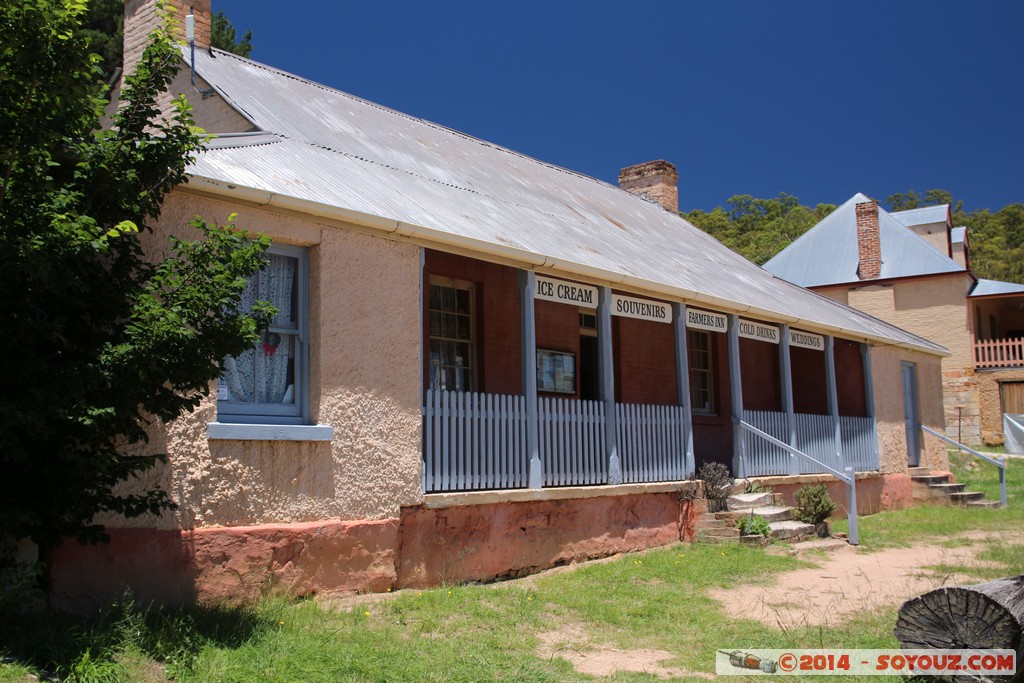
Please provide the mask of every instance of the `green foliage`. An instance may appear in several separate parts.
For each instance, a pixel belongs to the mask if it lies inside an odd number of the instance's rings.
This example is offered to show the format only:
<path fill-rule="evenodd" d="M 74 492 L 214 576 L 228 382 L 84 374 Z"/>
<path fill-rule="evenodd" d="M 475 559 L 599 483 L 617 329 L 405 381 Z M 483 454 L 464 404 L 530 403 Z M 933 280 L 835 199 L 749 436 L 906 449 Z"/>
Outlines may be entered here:
<path fill-rule="evenodd" d="M 929 190 L 922 196 L 912 189 L 904 193 L 898 193 L 889 197 L 886 201 L 892 211 L 904 210 L 944 204 L 951 205 L 951 218 L 954 226 L 968 226 L 968 232 L 970 267 L 973 273 L 980 278 L 1024 283 L 1024 203 L 1010 204 L 994 212 L 986 208 L 965 212 L 963 200 L 955 200 L 949 191 L 940 189 Z"/>
<path fill-rule="evenodd" d="M 104 80 L 109 80 L 123 63 L 123 34 L 124 0 L 89 0 L 87 13 L 80 33 L 89 40 L 89 50 L 99 55 L 101 60 L 99 64 Z M 217 12 L 211 19 L 211 42 L 214 47 L 249 58 L 252 48 L 252 31 L 247 31 L 240 41 L 236 41 L 236 30 L 223 12 Z"/>
<path fill-rule="evenodd" d="M 835 205 L 821 204 L 813 208 L 801 205 L 796 197 L 783 193 L 773 199 L 760 199 L 747 195 L 735 195 L 728 200 L 728 208 L 718 207 L 709 212 L 695 210 L 682 215 L 689 221 L 753 262 L 763 264 L 834 210 Z M 975 275 L 982 278 L 1024 283 L 1024 203 L 1009 204 L 995 212 L 985 208 L 968 213 L 963 210 L 964 202 L 953 198 L 949 191 L 940 189 L 927 190 L 923 195 L 912 189 L 904 193 L 892 194 L 886 201 L 891 212 L 943 204 L 951 205 L 953 226 L 967 226 L 969 230 L 970 266 Z"/>
<path fill-rule="evenodd" d="M 99 57 L 91 54 L 81 29 L 87 5 L 84 0 L 31 0 L 0 4 L 0 71 L 4 76 L 0 94 L 0 286 L 5 333 L 0 338 L 0 372 L 6 387 L 0 398 L 0 460 L 6 473 L 0 486 L 0 537 L 29 537 L 46 548 L 69 536 L 94 542 L 105 537 L 93 517 L 104 510 L 132 517 L 173 507 L 164 490 L 114 494 L 116 485 L 151 468 L 163 456 L 146 452 L 147 428 L 156 421 L 169 421 L 196 407 L 220 372 L 221 359 L 248 349 L 270 317 L 266 305 L 244 315 L 237 306 L 249 276 L 262 266 L 268 239 L 253 239 L 230 226 L 193 223 L 196 240 L 172 240 L 170 257 L 158 264 L 146 260 L 141 246 L 168 190 L 185 180 L 185 166 L 202 145 L 186 101 L 179 97 L 164 119 L 156 101 L 176 73 L 179 56 L 167 25 L 153 35 L 135 74 L 125 80 L 121 105 L 109 129 L 98 129 L 105 99 L 97 83 Z"/>
<path fill-rule="evenodd" d="M 829 519 L 836 507 L 823 483 L 816 485 L 806 485 L 797 490 L 794 496 L 797 504 L 795 512 L 798 519 L 807 524 L 816 524 L 824 522 Z"/>
<path fill-rule="evenodd" d="M 219 11 L 212 17 L 211 28 L 211 42 L 214 47 L 248 58 L 252 49 L 252 40 L 253 34 L 251 30 L 247 31 L 242 37 L 240 41 L 236 41 L 236 30 L 230 21 L 223 12 Z"/>
<path fill-rule="evenodd" d="M 89 40 L 89 50 L 101 57 L 100 68 L 105 81 L 113 76 L 116 69 L 122 65 L 123 49 L 123 28 L 124 0 L 90 0 L 81 33 Z"/>
<path fill-rule="evenodd" d="M 801 205 L 796 197 L 783 193 L 773 199 L 761 199 L 746 195 L 738 195 L 728 198 L 729 209 L 717 207 L 710 212 L 695 210 L 683 215 L 686 219 L 753 262 L 760 264 L 764 263 L 834 210 L 834 205 L 821 204 L 813 208 Z"/>
<path fill-rule="evenodd" d="M 729 496 L 733 483 L 728 467 L 721 463 L 709 461 L 700 465 L 698 476 L 703 482 L 704 497 L 709 500 L 724 500 Z"/>
<path fill-rule="evenodd" d="M 771 536 L 772 532 L 769 522 L 762 516 L 751 513 L 750 517 L 745 517 L 738 520 L 738 526 L 742 535 L 759 535 L 767 537 Z"/>

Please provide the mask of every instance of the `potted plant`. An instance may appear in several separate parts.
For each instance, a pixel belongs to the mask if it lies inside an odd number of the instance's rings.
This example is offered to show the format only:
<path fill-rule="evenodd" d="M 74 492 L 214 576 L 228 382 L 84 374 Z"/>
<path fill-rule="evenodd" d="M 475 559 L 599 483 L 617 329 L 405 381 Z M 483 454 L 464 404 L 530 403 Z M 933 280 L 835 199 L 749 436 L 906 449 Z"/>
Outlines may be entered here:
<path fill-rule="evenodd" d="M 815 525 L 817 536 L 821 538 L 830 537 L 830 525 L 828 521 L 836 507 L 830 497 L 824 484 L 812 485 L 804 486 L 797 490 L 795 494 L 796 506 L 796 516 L 802 522 Z"/>
<path fill-rule="evenodd" d="M 721 512 L 727 509 L 726 501 L 732 490 L 733 482 L 728 467 L 722 463 L 714 462 L 704 462 L 699 469 L 699 476 L 703 483 L 704 496 L 708 505 L 708 512 Z"/>

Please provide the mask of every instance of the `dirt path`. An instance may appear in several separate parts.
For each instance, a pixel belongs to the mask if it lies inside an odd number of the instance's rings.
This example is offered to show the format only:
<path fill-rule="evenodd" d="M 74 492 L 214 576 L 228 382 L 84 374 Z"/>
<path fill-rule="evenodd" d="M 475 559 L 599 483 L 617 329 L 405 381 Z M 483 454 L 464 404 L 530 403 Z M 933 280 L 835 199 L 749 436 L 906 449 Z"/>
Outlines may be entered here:
<path fill-rule="evenodd" d="M 937 565 L 949 565 L 969 568 L 992 566 L 976 558 L 986 547 L 984 540 L 997 538 L 1003 542 L 1024 543 L 1024 532 L 1004 532 L 997 534 L 972 533 L 958 537 L 970 544 L 952 547 L 931 544 L 861 553 L 851 546 L 842 547 L 820 560 L 812 560 L 819 566 L 777 574 L 771 582 L 761 585 L 740 585 L 730 589 L 711 591 L 710 596 L 721 602 L 726 613 L 736 617 L 753 618 L 773 627 L 829 626 L 842 622 L 857 614 L 883 607 L 897 605 L 915 596 L 942 586 L 978 582 L 968 574 L 946 573 L 926 568 Z"/>

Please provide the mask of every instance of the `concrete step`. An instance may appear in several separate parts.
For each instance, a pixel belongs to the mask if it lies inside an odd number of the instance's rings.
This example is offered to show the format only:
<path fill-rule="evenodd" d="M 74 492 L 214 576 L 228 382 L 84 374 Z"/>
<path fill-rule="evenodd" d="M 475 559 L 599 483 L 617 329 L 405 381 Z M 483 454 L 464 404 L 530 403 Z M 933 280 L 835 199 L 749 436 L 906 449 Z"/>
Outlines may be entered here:
<path fill-rule="evenodd" d="M 948 475 L 943 474 L 943 475 L 928 474 L 926 475 L 915 475 L 911 477 L 913 482 L 924 484 L 931 486 L 936 484 L 949 483 Z"/>
<path fill-rule="evenodd" d="M 788 520 L 784 521 L 772 522 L 769 525 L 772 530 L 772 537 L 778 540 L 795 539 L 799 539 L 810 536 L 814 536 L 816 532 L 814 525 L 808 524 L 794 520 Z"/>
<path fill-rule="evenodd" d="M 1001 506 L 1000 501 L 992 500 L 973 500 L 966 503 L 966 507 L 979 508 L 997 508 Z"/>
<path fill-rule="evenodd" d="M 728 509 L 731 511 L 740 510 L 749 510 L 753 508 L 776 505 L 776 494 L 769 492 L 759 492 L 757 493 L 742 493 L 730 496 L 727 500 Z"/>
<path fill-rule="evenodd" d="M 918 476 L 927 475 L 931 473 L 930 467 L 908 467 L 908 473 L 911 477 Z"/>
<path fill-rule="evenodd" d="M 950 500 L 958 503 L 965 504 L 972 502 L 979 501 L 984 499 L 984 493 L 980 492 L 960 492 L 948 494 Z"/>
<path fill-rule="evenodd" d="M 717 518 L 735 523 L 739 520 L 752 514 L 761 516 L 770 522 L 790 520 L 792 517 L 792 508 L 788 507 L 771 505 L 758 507 L 746 510 L 738 510 L 716 513 Z"/>
<path fill-rule="evenodd" d="M 940 484 L 933 484 L 929 486 L 933 493 L 944 495 L 961 492 L 965 490 L 966 485 L 962 483 L 942 483 Z"/>
<path fill-rule="evenodd" d="M 815 550 L 825 552 L 833 552 L 849 546 L 848 541 L 844 539 L 832 538 L 815 538 L 810 540 L 797 542 L 792 544 L 791 548 L 794 554 Z"/>

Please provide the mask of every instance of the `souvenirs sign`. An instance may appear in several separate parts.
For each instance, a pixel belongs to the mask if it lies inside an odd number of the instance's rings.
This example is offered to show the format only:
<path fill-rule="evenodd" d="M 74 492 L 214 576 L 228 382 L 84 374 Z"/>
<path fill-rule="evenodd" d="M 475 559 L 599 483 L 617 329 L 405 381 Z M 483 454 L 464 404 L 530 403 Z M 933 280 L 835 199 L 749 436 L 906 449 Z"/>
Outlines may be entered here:
<path fill-rule="evenodd" d="M 820 351 L 824 351 L 825 344 L 823 336 L 795 330 L 790 330 L 790 345 L 796 347 L 805 348 Z"/>
<path fill-rule="evenodd" d="M 740 319 L 738 333 L 740 337 L 748 338 L 775 344 L 780 344 L 780 331 L 778 327 Z"/>
<path fill-rule="evenodd" d="M 640 319 L 664 323 L 672 323 L 672 312 L 669 304 L 661 302 L 618 295 L 612 295 L 612 303 L 611 314 L 616 316 Z"/>

